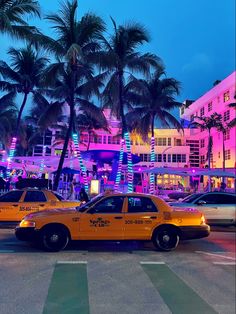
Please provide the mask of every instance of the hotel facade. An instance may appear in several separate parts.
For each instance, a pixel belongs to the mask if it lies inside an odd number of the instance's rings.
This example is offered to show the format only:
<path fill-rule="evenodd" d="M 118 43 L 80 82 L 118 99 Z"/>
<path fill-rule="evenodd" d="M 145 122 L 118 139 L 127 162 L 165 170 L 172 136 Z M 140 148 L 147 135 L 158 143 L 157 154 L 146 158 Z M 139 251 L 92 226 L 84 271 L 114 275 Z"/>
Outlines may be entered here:
<path fill-rule="evenodd" d="M 197 168 L 206 166 L 207 162 L 208 136 L 207 131 L 201 131 L 200 129 L 184 128 L 184 132 L 179 132 L 175 129 L 155 129 L 155 167 L 176 167 L 180 168 L 185 167 Z M 180 110 L 180 117 L 182 121 L 194 121 L 195 116 L 207 117 L 216 112 L 222 115 L 225 125 L 235 118 L 236 112 L 235 107 L 229 107 L 229 103 L 234 103 L 236 91 L 235 84 L 236 73 L 235 71 L 216 85 L 195 101 L 185 101 Z M 84 131 L 80 138 L 80 150 L 120 150 L 119 121 L 109 115 L 109 111 L 104 111 L 106 117 L 107 117 L 110 128 L 110 133 L 102 130 L 96 131 L 96 134 L 90 135 Z M 236 144 L 235 139 L 236 131 L 235 127 L 226 131 L 225 135 L 213 128 L 211 134 L 213 141 L 213 147 L 211 159 L 211 168 L 215 168 L 222 169 L 223 159 L 223 140 L 225 145 L 225 162 L 226 168 L 235 169 L 235 160 Z M 58 130 L 51 130 L 46 133 L 40 144 L 35 146 L 33 150 L 33 156 L 59 156 L 62 150 L 62 146 L 54 146 Z M 140 167 L 148 167 L 151 165 L 150 158 L 150 144 L 142 141 L 141 137 L 135 134 L 131 134 L 132 152 L 140 157 L 140 161 L 137 166 Z M 168 178 L 167 182 L 172 183 L 176 183 L 172 175 L 172 179 Z M 233 187 L 232 179 L 227 185 Z"/>

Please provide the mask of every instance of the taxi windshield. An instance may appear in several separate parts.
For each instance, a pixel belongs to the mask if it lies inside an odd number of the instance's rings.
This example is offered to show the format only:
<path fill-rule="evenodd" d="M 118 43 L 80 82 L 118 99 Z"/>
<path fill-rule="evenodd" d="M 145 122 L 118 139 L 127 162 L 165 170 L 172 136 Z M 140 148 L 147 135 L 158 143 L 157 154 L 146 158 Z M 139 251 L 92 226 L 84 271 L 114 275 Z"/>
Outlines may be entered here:
<path fill-rule="evenodd" d="M 89 208 L 94 204 L 104 197 L 104 194 L 100 194 L 94 197 L 88 202 L 80 205 L 81 206 L 76 207 L 77 210 L 81 212 L 83 212 Z"/>

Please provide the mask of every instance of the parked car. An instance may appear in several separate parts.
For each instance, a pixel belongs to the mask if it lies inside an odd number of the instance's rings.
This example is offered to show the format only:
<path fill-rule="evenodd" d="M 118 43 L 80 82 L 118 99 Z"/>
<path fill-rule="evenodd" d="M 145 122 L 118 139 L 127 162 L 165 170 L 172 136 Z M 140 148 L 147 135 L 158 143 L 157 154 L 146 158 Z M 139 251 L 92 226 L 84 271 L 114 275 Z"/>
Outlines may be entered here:
<path fill-rule="evenodd" d="M 60 195 L 54 192 L 47 190 L 42 190 L 29 188 L 27 189 L 17 190 L 13 190 L 6 193 L 0 196 L 0 222 L 20 222 L 25 215 L 32 212 L 46 210 L 44 209 L 67 208 L 81 205 L 79 201 L 67 201 L 63 199 Z"/>
<path fill-rule="evenodd" d="M 179 239 L 192 239 L 206 237 L 209 235 L 210 227 L 205 224 L 205 218 L 199 211 L 185 209 L 176 211 L 172 208 L 163 200 L 155 196 L 136 193 L 129 193 L 119 194 L 115 193 L 113 194 L 105 194 L 99 195 L 80 207 L 66 210 L 51 210 L 34 213 L 27 215 L 15 229 L 16 237 L 20 240 L 39 243 L 46 251 L 58 251 L 64 249 L 70 240 L 152 240 L 153 244 L 159 249 L 165 251 L 169 251 L 175 249 L 179 243 Z"/>
<path fill-rule="evenodd" d="M 198 209 L 205 215 L 206 221 L 209 225 L 219 224 L 226 225 L 232 225 L 236 223 L 236 195 L 232 193 L 220 192 L 209 192 L 205 193 L 196 193 L 189 196 L 177 202 L 170 202 L 169 205 L 176 207 L 187 208 L 189 207 Z"/>

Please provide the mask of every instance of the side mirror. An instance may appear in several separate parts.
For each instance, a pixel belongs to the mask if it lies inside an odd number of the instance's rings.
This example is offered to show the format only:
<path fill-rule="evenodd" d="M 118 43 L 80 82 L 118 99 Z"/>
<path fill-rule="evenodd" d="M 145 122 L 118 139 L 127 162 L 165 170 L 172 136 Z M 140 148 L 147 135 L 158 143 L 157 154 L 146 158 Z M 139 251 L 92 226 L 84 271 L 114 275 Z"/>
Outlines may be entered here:
<path fill-rule="evenodd" d="M 207 203 L 203 200 L 199 200 L 197 203 L 197 205 L 201 206 L 206 204 Z"/>

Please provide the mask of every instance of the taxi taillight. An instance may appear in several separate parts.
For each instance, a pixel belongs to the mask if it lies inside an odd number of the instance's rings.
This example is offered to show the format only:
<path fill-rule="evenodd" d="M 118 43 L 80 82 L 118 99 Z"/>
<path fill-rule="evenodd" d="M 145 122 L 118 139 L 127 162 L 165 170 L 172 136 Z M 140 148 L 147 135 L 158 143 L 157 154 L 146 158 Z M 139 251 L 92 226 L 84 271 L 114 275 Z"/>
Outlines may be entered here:
<path fill-rule="evenodd" d="M 205 217 L 202 213 L 201 215 L 201 224 L 205 224 L 206 222 Z"/>

